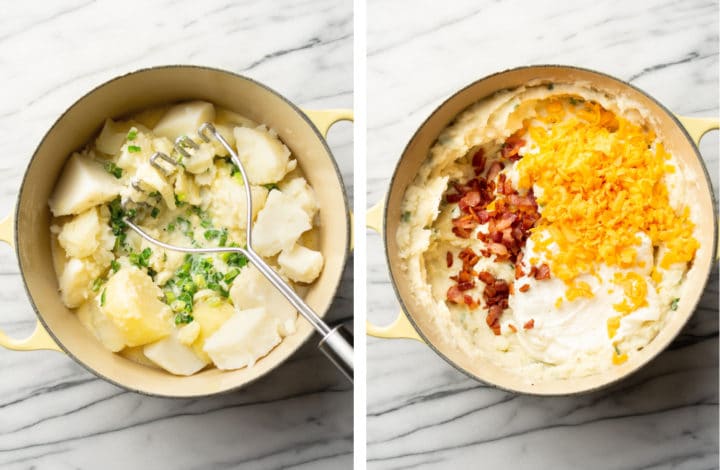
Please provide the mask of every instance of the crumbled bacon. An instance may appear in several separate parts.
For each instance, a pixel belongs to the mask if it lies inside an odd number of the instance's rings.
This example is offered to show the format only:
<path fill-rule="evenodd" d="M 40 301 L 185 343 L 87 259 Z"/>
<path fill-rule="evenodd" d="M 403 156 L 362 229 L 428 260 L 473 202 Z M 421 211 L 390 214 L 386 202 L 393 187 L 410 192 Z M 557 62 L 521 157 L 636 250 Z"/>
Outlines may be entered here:
<path fill-rule="evenodd" d="M 518 332 L 517 331 L 517 328 L 512 324 L 508 324 L 509 329 L 514 333 Z"/>
<path fill-rule="evenodd" d="M 463 295 L 457 285 L 453 285 L 448 289 L 447 294 L 447 300 L 450 300 L 449 301 L 457 304 L 462 303 L 463 299 Z"/>
<path fill-rule="evenodd" d="M 488 314 L 486 317 L 486 323 L 493 331 L 495 335 L 500 335 L 501 331 L 499 319 L 502 313 L 502 309 L 499 305 L 494 305 L 489 307 Z"/>
<path fill-rule="evenodd" d="M 550 279 L 550 271 L 549 266 L 545 263 L 544 263 L 538 267 L 534 277 L 538 280 Z"/>
<path fill-rule="evenodd" d="M 522 327 L 526 330 L 532 329 L 534 326 L 534 319 L 532 319 L 528 321 Z"/>
<path fill-rule="evenodd" d="M 500 315 L 508 306 L 508 298 L 515 293 L 515 285 L 484 271 L 476 272 L 472 269 L 481 257 L 493 257 L 496 262 L 508 261 L 515 264 L 515 279 L 525 276 L 521 265 L 523 249 L 532 229 L 540 218 L 537 204 L 532 189 L 521 195 L 502 171 L 506 165 L 501 161 L 494 161 L 485 172 L 488 162 L 483 149 L 479 148 L 473 155 L 471 160 L 475 176 L 464 183 L 453 181 L 445 195 L 445 202 L 457 203 L 461 214 L 452 220 L 452 231 L 458 238 L 469 239 L 479 225 L 487 224 L 487 230 L 477 231 L 477 238 L 485 244 L 478 254 L 468 247 L 456 256 L 462 261 L 462 270 L 449 278 L 454 281 L 447 294 L 448 301 L 467 305 L 471 310 L 480 306 L 479 301 L 464 293 L 475 287 L 475 276 L 484 283 L 482 296 L 488 310 L 486 321 L 495 334 L 500 335 Z M 517 133 L 507 139 L 500 152 L 502 158 L 512 161 L 520 159 L 519 149 L 526 144 Z M 531 266 L 529 276 L 538 279 L 546 279 L 550 277 L 549 266 Z M 448 251 L 446 258 L 448 268 L 453 267 L 453 255 Z M 518 288 L 522 293 L 530 289 L 527 283 Z"/>

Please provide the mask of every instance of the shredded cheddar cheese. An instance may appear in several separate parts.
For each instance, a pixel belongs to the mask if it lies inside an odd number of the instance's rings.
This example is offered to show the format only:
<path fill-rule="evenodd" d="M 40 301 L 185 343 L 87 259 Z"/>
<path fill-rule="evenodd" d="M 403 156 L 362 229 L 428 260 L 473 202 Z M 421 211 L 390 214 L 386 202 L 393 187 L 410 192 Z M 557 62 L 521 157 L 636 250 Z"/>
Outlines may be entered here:
<path fill-rule="evenodd" d="M 583 297 L 591 298 L 595 296 L 594 295 L 591 288 L 589 284 L 583 281 L 575 281 L 569 285 L 566 291 L 566 296 L 568 301 L 572 301 L 578 298 Z"/>
<path fill-rule="evenodd" d="M 607 328 L 608 338 L 612 339 L 616 334 L 620 326 L 621 316 L 616 316 L 614 317 L 608 318 L 607 323 Z"/>
<path fill-rule="evenodd" d="M 644 278 L 635 272 L 630 271 L 625 273 L 616 272 L 614 276 L 613 282 L 623 288 L 624 294 L 624 299 L 619 303 L 613 305 L 613 308 L 624 315 L 626 315 L 640 308 L 649 305 L 646 299 L 647 293 L 647 284 Z"/>
<path fill-rule="evenodd" d="M 531 236 L 538 251 L 546 255 L 553 275 L 569 284 L 581 273 L 593 273 L 598 262 L 629 270 L 640 265 L 636 250 L 639 240 L 636 235 L 640 232 L 648 235 L 654 247 L 664 244 L 668 250 L 659 263 L 665 269 L 675 262 L 691 262 L 699 244 L 693 236 L 694 226 L 687 207 L 677 214 L 669 204 L 667 187 L 663 181 L 664 172 L 672 171 L 667 163 L 669 155 L 651 130 L 644 129 L 592 102 L 573 105 L 567 100 L 552 99 L 538 102 L 537 119 L 523 123 L 537 151 L 527 152 L 517 164 L 520 188 L 529 189 L 535 184 L 544 190 L 536 198 L 542 209 L 542 216 Z M 621 311 L 638 308 L 644 300 L 634 297 L 639 292 L 632 290 L 634 296 L 615 308 Z M 571 285 L 567 296 L 578 295 Z M 557 243 L 557 249 L 549 249 L 552 243 Z"/>
<path fill-rule="evenodd" d="M 618 365 L 622 364 L 628 360 L 628 356 L 627 353 L 623 353 L 619 354 L 617 352 L 613 352 L 612 360 L 613 364 Z"/>

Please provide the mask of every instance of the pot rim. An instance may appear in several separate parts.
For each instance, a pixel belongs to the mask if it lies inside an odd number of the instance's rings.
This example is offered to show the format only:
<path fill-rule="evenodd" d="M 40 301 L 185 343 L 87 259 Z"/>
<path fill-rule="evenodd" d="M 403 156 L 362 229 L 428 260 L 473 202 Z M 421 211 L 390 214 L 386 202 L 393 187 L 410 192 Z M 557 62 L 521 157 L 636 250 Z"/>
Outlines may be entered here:
<path fill-rule="evenodd" d="M 244 75 L 219 68 L 188 64 L 169 64 L 144 67 L 111 78 L 94 87 L 78 98 L 64 110 L 43 135 L 27 163 L 16 197 L 13 220 L 14 249 L 25 293 L 37 318 L 52 339 L 64 353 L 92 374 L 101 379 L 125 390 L 147 396 L 179 399 L 202 398 L 230 393 L 245 387 L 265 377 L 290 359 L 314 334 L 312 330 L 287 357 L 263 373 L 240 385 L 217 392 L 189 395 L 169 395 L 149 392 L 128 386 L 106 376 L 86 363 L 68 350 L 46 323 L 29 290 L 24 273 L 19 250 L 19 236 L 18 225 L 20 201 L 31 164 L 49 135 L 71 110 L 82 101 L 100 89 L 116 81 L 132 75 L 158 70 L 192 69 L 203 70 L 229 75 L 249 82 L 271 93 L 280 99 L 305 121 L 318 138 L 327 154 L 340 183 L 345 211 L 346 238 L 342 264 L 343 270 L 347 263 L 350 251 L 351 230 L 350 213 L 346 187 L 336 160 L 324 137 L 309 117 L 295 104 L 277 91 L 262 83 Z M 333 297 L 328 308 L 318 315 L 323 318 L 331 307 L 342 280 L 342 270 L 333 288 Z"/>
<path fill-rule="evenodd" d="M 387 217 L 391 190 L 395 183 L 400 165 L 410 145 L 422 131 L 432 117 L 442 108 L 458 95 L 481 82 L 496 76 L 515 71 L 538 68 L 568 69 L 595 74 L 616 81 L 648 98 L 667 114 L 692 146 L 695 156 L 699 160 L 707 185 L 712 188 L 712 184 L 709 173 L 698 147 L 677 117 L 665 106 L 651 95 L 626 81 L 611 75 L 591 69 L 571 65 L 553 64 L 534 64 L 510 68 L 487 75 L 464 86 L 442 101 L 423 121 L 415 131 L 406 144 L 396 164 L 391 177 L 389 188 L 384 198 L 383 207 L 382 232 L 386 262 L 390 269 L 390 255 L 388 244 Z M 514 389 L 486 381 L 453 361 L 433 344 L 423 332 L 408 309 L 406 303 L 400 294 L 397 281 L 392 270 L 388 269 L 393 289 L 402 309 L 411 325 L 426 344 L 438 355 L 455 369 L 476 381 L 498 389 L 514 393 L 532 396 L 570 396 L 586 394 L 609 387 L 623 380 L 636 373 L 660 355 L 677 337 L 693 315 L 700 300 L 700 295 L 692 307 L 691 312 L 680 326 L 670 342 L 666 347 L 661 349 L 624 375 L 593 387 L 564 392 L 545 393 Z M 714 257 L 718 247 L 718 202 L 712 189 L 710 195 L 713 207 L 713 239 L 712 249 L 708 251 L 708 256 Z M 703 285 L 704 289 L 713 271 L 714 261 L 708 270 Z M 466 108 L 472 105 L 475 101 L 467 104 Z"/>

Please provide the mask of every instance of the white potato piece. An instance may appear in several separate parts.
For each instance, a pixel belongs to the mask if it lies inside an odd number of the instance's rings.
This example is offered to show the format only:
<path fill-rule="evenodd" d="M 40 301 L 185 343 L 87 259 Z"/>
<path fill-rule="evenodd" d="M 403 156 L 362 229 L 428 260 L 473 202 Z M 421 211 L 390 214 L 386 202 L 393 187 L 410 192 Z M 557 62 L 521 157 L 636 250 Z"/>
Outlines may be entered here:
<path fill-rule="evenodd" d="M 212 218 L 218 226 L 226 227 L 230 229 L 245 229 L 247 225 L 247 210 L 245 188 L 241 182 L 227 174 L 221 174 L 213 182 L 210 188 L 212 196 L 210 201 L 209 212 Z M 253 206 L 253 220 L 264 207 L 268 194 L 268 190 L 261 186 L 251 186 L 251 194 Z"/>
<path fill-rule="evenodd" d="M 177 332 L 174 333 L 161 340 L 151 344 L 146 345 L 143 349 L 145 356 L 159 366 L 169 372 L 176 375 L 187 376 L 194 374 L 204 368 L 208 364 L 203 359 L 196 355 L 193 349 L 184 344 L 179 340 Z"/>
<path fill-rule="evenodd" d="M 95 141 L 95 145 L 96 149 L 105 154 L 109 155 L 113 155 L 117 154 L 122 146 L 126 141 L 128 133 L 132 126 L 131 122 L 123 121 L 116 122 L 111 119 L 106 119 L 102 129 L 99 135 Z"/>
<path fill-rule="evenodd" d="M 77 311 L 78 318 L 83 325 L 95 335 L 105 348 L 113 352 L 117 352 L 121 350 L 125 347 L 125 340 L 123 334 L 115 325 L 99 308 L 99 298 L 97 297 L 87 301 L 81 305 Z"/>
<path fill-rule="evenodd" d="M 242 310 L 263 307 L 269 316 L 277 320 L 278 330 L 283 337 L 295 332 L 296 326 L 297 312 L 284 296 L 265 278 L 255 266 L 249 265 L 242 269 L 240 273 L 235 279 L 230 289 L 230 297 L 236 309 Z"/>
<path fill-rule="evenodd" d="M 292 248 L 283 250 L 278 258 L 278 263 L 281 268 L 281 272 L 290 279 L 296 282 L 309 283 L 313 282 L 319 275 L 323 267 L 324 260 L 321 252 L 310 249 L 296 243 Z"/>
<path fill-rule="evenodd" d="M 199 186 L 195 182 L 191 174 L 189 174 L 182 170 L 177 173 L 174 185 L 175 193 L 177 196 L 178 200 L 194 205 L 199 205 L 202 203 L 202 199 Z"/>
<path fill-rule="evenodd" d="M 229 303 L 222 303 L 218 305 L 211 304 L 205 301 L 196 301 L 193 310 L 194 323 L 199 324 L 200 328 L 199 334 L 192 344 L 192 347 L 196 354 L 208 362 L 212 360 L 204 350 L 205 341 L 211 336 L 230 318 L 235 314 L 235 310 Z"/>
<path fill-rule="evenodd" d="M 201 143 L 198 149 L 187 149 L 191 156 L 192 157 L 183 159 L 183 164 L 188 172 L 195 174 L 203 173 L 213 166 L 215 153 L 215 150 L 212 144 L 208 143 Z"/>
<path fill-rule="evenodd" d="M 201 326 L 199 322 L 193 320 L 193 321 L 178 329 L 177 336 L 178 340 L 183 344 L 187 346 L 191 346 L 195 342 L 199 335 L 201 331 Z"/>
<path fill-rule="evenodd" d="M 254 128 L 258 127 L 258 123 L 240 114 L 221 108 L 216 111 L 215 125 L 218 125 L 232 127 L 247 127 Z"/>
<path fill-rule="evenodd" d="M 219 369 L 228 370 L 252 366 L 261 358 L 268 354 L 281 340 L 275 322 L 269 317 L 264 308 L 255 308 L 237 312 L 216 331 L 205 343 L 204 349 Z"/>
<path fill-rule="evenodd" d="M 290 151 L 280 140 L 269 132 L 263 125 L 257 128 L 237 127 L 233 131 L 235 138 L 238 157 L 246 170 L 251 184 L 256 185 L 275 183 L 281 180 L 287 173 L 295 168 L 296 160 L 290 160 Z"/>
<path fill-rule="evenodd" d="M 92 255 L 98 249 L 100 237 L 103 230 L 103 226 L 101 226 L 97 207 L 93 207 L 78 215 L 68 222 L 64 224 L 58 236 L 58 241 L 69 257 L 82 258 Z"/>
<path fill-rule="evenodd" d="M 203 123 L 213 121 L 215 117 L 215 111 L 214 106 L 210 103 L 202 101 L 193 101 L 175 105 L 167 111 L 153 129 L 154 134 L 159 136 L 166 137 L 173 141 L 178 137 L 183 135 L 194 136 Z"/>
<path fill-rule="evenodd" d="M 94 206 L 111 201 L 120 194 L 123 187 L 117 179 L 105 171 L 101 163 L 93 161 L 86 155 L 74 153 L 67 162 L 49 201 L 49 207 L 55 217 L 67 215 L 78 214 Z"/>
<path fill-rule="evenodd" d="M 169 335 L 172 327 L 170 322 L 171 312 L 170 308 L 158 299 L 163 295 L 160 289 L 145 272 L 133 267 L 123 267 L 110 278 L 105 287 L 105 303 L 100 308 L 112 321 L 124 336 L 126 345 L 131 347 L 152 343 Z"/>
<path fill-rule="evenodd" d="M 280 190 L 287 196 L 291 198 L 307 212 L 311 220 L 314 217 L 318 210 L 318 203 L 314 191 L 303 177 L 299 176 L 282 182 L 279 185 Z"/>
<path fill-rule="evenodd" d="M 89 298 L 91 291 L 91 284 L 96 277 L 96 270 L 94 265 L 88 261 L 75 258 L 70 258 L 64 267 L 62 274 L 59 278 L 59 285 L 61 292 L 61 298 L 63 302 L 67 307 L 72 308 L 78 307 Z"/>
<path fill-rule="evenodd" d="M 267 257 L 275 255 L 284 249 L 291 248 L 303 233 L 312 228 L 311 220 L 309 216 L 297 202 L 279 190 L 272 190 L 268 196 L 264 208 L 259 212 L 252 231 L 254 249 L 261 255 Z"/>

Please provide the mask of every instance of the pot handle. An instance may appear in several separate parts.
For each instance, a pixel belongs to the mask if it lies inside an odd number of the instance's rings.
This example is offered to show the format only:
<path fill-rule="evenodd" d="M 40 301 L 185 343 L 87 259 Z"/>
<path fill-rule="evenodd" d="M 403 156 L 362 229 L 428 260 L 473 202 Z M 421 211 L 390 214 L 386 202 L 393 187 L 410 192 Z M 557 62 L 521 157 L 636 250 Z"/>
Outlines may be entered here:
<path fill-rule="evenodd" d="M 336 123 L 343 120 L 354 121 L 354 113 L 352 109 L 338 109 L 314 110 L 304 109 L 303 111 L 313 123 L 322 135 L 324 137 L 326 137 L 330 127 Z"/>
<path fill-rule="evenodd" d="M 690 136 L 696 145 L 699 145 L 701 138 L 709 131 L 715 129 L 720 129 L 720 118 L 705 118 L 691 117 L 676 115 L 677 118 Z M 720 260 L 720 246 L 718 246 L 717 253 L 715 254 L 716 260 Z M 720 233 L 720 227 L 718 229 Z"/>
<path fill-rule="evenodd" d="M 368 321 L 366 322 L 367 334 L 373 337 L 391 339 L 411 339 L 424 342 L 408 319 L 407 314 L 401 310 L 393 321 L 388 325 L 382 327 L 373 324 Z M 366 211 L 366 226 L 370 229 L 382 235 L 382 221 L 383 217 L 384 199 Z"/>
<path fill-rule="evenodd" d="M 22 351 L 49 350 L 62 351 L 49 335 L 38 319 L 35 329 L 28 338 L 18 340 L 11 338 L 0 330 L 0 346 L 12 350 Z M 14 246 L 13 231 L 14 233 L 14 220 L 13 211 L 10 214 L 0 221 L 0 241 L 4 242 L 11 246 Z"/>
<path fill-rule="evenodd" d="M 703 135 L 711 130 L 720 128 L 720 118 L 707 118 L 689 117 L 676 115 L 677 118 L 688 133 L 697 146 L 698 145 Z"/>

